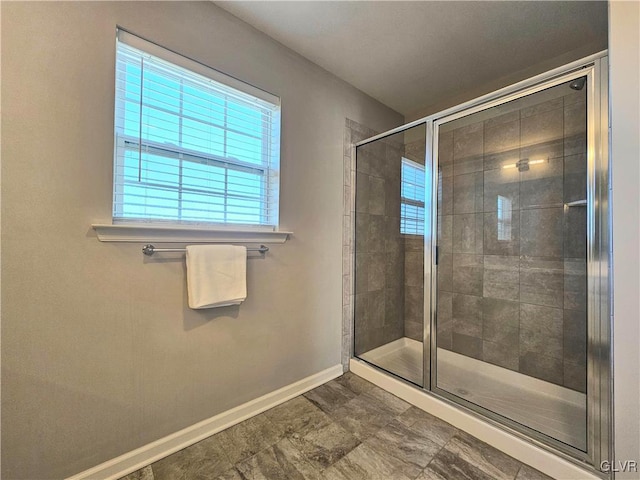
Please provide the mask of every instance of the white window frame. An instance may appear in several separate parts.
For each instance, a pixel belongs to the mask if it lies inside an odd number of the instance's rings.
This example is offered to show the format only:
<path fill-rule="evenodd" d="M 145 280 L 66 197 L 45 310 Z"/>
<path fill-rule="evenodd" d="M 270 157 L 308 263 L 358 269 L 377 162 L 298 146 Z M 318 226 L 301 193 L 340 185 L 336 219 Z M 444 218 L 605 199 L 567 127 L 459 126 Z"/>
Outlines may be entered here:
<path fill-rule="evenodd" d="M 142 149 L 156 152 L 162 156 L 179 159 L 180 164 L 186 160 L 221 166 L 228 170 L 249 171 L 263 175 L 270 186 L 262 190 L 262 198 L 268 202 L 265 210 L 270 213 L 267 219 L 263 213 L 259 224 L 238 224 L 191 221 L 183 222 L 179 219 L 146 219 L 124 218 L 118 210 L 119 185 L 114 180 L 113 216 L 111 224 L 97 223 L 93 225 L 100 240 L 107 241 L 194 241 L 208 242 L 213 241 L 233 242 L 252 241 L 284 242 L 291 232 L 279 231 L 279 167 L 280 113 L 277 108 L 272 135 L 277 135 L 277 142 L 270 142 L 276 161 L 266 166 L 267 161 L 261 165 L 190 150 L 182 147 L 145 140 L 141 146 L 140 138 L 123 135 L 114 135 L 114 149 Z M 202 64 L 147 41 L 122 29 L 117 29 L 117 41 L 160 59 L 188 70 L 275 106 L 280 106 L 280 101 L 278 97 Z M 224 201 L 228 200 L 226 189 L 228 185 L 226 177 Z M 181 191 L 182 187 L 180 182 L 176 191 Z M 118 171 L 114 171 L 114 175 L 118 175 Z M 269 141 L 262 137 L 262 141 Z"/>
<path fill-rule="evenodd" d="M 401 209 L 400 232 L 403 235 L 419 236 L 424 235 L 424 218 L 425 200 L 418 200 L 402 196 L 403 186 L 406 182 L 402 170 L 405 165 L 409 167 L 420 171 L 425 172 L 425 165 L 420 164 L 404 157 L 402 157 L 401 164 Z M 416 207 L 423 212 L 422 216 L 414 217 L 407 217 L 402 211 L 404 205 Z M 422 223 L 423 227 L 423 231 L 419 232 L 416 230 L 407 231 L 405 223 L 407 218 L 418 223 Z M 426 192 L 426 183 L 424 187 Z"/>

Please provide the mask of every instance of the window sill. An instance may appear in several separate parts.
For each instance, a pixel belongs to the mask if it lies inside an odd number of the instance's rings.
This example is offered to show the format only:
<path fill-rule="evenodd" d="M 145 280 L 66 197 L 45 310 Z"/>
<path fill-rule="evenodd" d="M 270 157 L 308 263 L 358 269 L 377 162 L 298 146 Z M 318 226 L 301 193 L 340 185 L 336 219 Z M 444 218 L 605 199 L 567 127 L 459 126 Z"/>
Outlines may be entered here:
<path fill-rule="evenodd" d="M 139 224 L 91 224 L 100 242 L 105 242 L 178 243 L 284 243 L 293 232 L 253 229 L 239 229 L 199 226 L 178 226 Z"/>

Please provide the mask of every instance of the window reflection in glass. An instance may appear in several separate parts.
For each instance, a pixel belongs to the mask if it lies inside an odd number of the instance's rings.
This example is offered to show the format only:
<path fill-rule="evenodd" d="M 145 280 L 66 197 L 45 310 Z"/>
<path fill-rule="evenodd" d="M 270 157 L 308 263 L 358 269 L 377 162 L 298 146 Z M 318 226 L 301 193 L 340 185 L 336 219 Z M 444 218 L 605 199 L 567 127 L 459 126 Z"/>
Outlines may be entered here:
<path fill-rule="evenodd" d="M 511 200 L 503 196 L 498 195 L 497 200 L 497 237 L 499 241 L 510 241 L 512 237 L 511 229 L 512 223 L 512 204 Z"/>

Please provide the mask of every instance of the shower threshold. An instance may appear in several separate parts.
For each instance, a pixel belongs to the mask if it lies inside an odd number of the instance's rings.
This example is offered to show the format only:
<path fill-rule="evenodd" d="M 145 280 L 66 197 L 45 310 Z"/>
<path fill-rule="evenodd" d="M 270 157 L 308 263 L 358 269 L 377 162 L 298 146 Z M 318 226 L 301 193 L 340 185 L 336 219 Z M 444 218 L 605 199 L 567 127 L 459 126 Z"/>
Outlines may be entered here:
<path fill-rule="evenodd" d="M 579 449 L 586 450 L 586 395 L 554 384 L 443 349 L 437 348 L 437 388 L 443 390 Z M 358 356 L 362 359 L 378 367 L 391 372 L 415 384 L 422 385 L 423 378 L 423 343 L 404 337 Z"/>

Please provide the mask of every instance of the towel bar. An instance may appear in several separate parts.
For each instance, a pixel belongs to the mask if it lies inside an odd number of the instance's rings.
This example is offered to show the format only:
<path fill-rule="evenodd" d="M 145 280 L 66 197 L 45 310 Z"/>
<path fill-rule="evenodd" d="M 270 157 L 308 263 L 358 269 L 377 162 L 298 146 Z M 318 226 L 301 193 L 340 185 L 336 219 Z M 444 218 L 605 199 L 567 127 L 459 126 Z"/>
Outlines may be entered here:
<path fill-rule="evenodd" d="M 184 252 L 187 250 L 184 248 L 157 248 L 151 244 L 146 244 L 142 249 L 143 254 L 150 256 L 157 252 Z M 260 247 L 248 247 L 246 251 L 255 251 L 263 254 L 269 251 L 269 247 L 263 245 L 258 246 Z"/>

